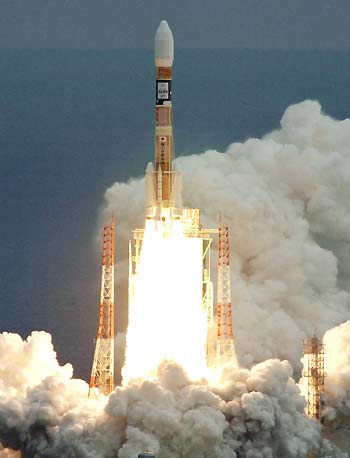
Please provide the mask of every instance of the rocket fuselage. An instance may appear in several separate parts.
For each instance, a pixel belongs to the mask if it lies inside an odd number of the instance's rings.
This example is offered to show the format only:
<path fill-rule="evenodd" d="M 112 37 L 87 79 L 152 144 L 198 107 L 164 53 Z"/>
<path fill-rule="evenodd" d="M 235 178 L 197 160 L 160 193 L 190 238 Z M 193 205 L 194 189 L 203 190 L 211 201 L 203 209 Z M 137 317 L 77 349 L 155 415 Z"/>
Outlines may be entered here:
<path fill-rule="evenodd" d="M 155 140 L 155 170 L 157 175 L 161 169 L 162 177 L 162 196 L 156 196 L 157 200 L 161 200 L 163 204 L 167 205 L 171 202 L 172 186 L 172 153 L 173 145 L 172 122 L 171 87 L 171 83 L 172 67 L 157 67 L 156 86 L 156 117 Z"/>
<path fill-rule="evenodd" d="M 174 52 L 174 43 L 172 33 L 166 21 L 162 21 L 157 29 L 155 37 L 155 54 L 156 76 L 156 101 L 155 132 L 155 173 L 154 186 L 156 202 L 164 207 L 172 207 L 174 174 L 172 170 L 173 150 L 172 109 L 172 68 Z"/>

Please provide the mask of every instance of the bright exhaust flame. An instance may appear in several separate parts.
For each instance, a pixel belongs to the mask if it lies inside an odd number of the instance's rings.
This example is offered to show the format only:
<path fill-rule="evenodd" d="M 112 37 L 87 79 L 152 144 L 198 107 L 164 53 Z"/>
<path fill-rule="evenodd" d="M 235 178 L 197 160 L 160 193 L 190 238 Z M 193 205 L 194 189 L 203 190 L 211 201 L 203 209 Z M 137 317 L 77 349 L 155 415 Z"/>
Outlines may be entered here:
<path fill-rule="evenodd" d="M 163 222 L 164 221 L 146 220 L 145 229 L 137 274 L 134 280 L 133 292 L 129 305 L 129 324 L 127 337 L 126 362 L 123 371 L 123 383 L 126 384 L 131 378 L 153 378 L 157 368 L 164 359 L 175 361 L 181 365 L 192 379 L 204 375 L 206 368 L 206 341 L 207 335 L 206 312 L 203 308 L 202 299 L 202 269 L 203 239 L 196 237 L 189 237 L 184 234 L 184 224 L 181 219 Z"/>

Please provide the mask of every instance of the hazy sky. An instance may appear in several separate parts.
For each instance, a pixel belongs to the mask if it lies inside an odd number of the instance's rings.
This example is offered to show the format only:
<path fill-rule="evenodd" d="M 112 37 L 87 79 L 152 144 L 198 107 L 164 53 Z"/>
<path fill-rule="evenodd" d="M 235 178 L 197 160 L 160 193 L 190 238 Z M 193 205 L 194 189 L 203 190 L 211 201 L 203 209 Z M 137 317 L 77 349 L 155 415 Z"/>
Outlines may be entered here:
<path fill-rule="evenodd" d="M 166 18 L 174 31 L 177 47 L 188 48 L 221 48 L 242 47 L 255 48 L 350 49 L 350 0 L 171 0 L 0 0 L 0 47 L 7 48 L 53 48 L 122 48 L 126 47 L 151 48 L 153 41 L 153 33 L 160 20 Z"/>

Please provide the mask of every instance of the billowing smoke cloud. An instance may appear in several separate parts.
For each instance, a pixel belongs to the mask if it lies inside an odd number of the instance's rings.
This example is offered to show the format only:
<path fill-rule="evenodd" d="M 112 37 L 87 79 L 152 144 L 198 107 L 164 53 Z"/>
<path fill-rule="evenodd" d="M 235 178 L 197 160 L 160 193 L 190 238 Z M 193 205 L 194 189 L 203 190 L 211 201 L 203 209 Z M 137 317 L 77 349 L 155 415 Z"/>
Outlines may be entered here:
<path fill-rule="evenodd" d="M 302 344 L 302 339 L 315 333 L 321 337 L 326 330 L 348 319 L 350 315 L 350 297 L 345 288 L 350 282 L 345 281 L 349 274 L 350 256 L 350 120 L 338 121 L 323 114 L 317 102 L 306 101 L 287 109 L 281 120 L 281 128 L 262 139 L 252 139 L 230 145 L 225 153 L 212 150 L 199 155 L 180 157 L 176 166 L 183 171 L 183 201 L 186 206 L 201 208 L 203 226 L 216 228 L 218 215 L 221 210 L 231 230 L 233 315 L 237 351 L 241 363 L 246 366 L 270 358 L 288 359 L 298 370 Z M 142 227 L 144 211 L 144 178 L 131 180 L 127 183 L 117 183 L 107 190 L 105 215 L 115 208 L 118 221 L 117 231 L 120 262 L 117 271 L 119 286 L 124 285 L 127 273 L 127 244 L 132 227 Z"/>
<path fill-rule="evenodd" d="M 326 332 L 323 340 L 325 347 L 325 371 L 326 375 L 325 382 L 325 389 L 326 393 L 325 400 L 326 407 L 325 412 L 325 416 L 327 420 L 334 421 L 333 428 L 346 423 L 350 432 L 350 320 Z M 350 437 L 349 439 L 349 447 L 350 445 Z"/>
<path fill-rule="evenodd" d="M 5 447 L 23 452 L 23 457 L 28 458 L 50 457 L 55 458 L 81 457 L 94 458 L 112 456 L 109 450 L 116 450 L 118 441 L 109 437 L 113 432 L 113 428 L 107 429 L 104 425 L 98 426 L 103 417 L 103 404 L 87 400 L 88 386 L 86 382 L 72 378 L 72 366 L 68 364 L 62 367 L 58 364 L 51 340 L 51 336 L 44 332 L 34 332 L 25 342 L 16 334 L 0 333 L 0 443 Z M 14 458 L 13 452 L 0 449 L 0 456 Z"/>
<path fill-rule="evenodd" d="M 43 332 L 33 333 L 25 342 L 18 335 L 3 333 L 0 338 L 0 458 L 18 458 L 18 451 L 26 458 L 136 458 L 137 453 L 147 448 L 157 453 L 157 458 L 273 458 L 304 458 L 308 452 L 320 446 L 320 426 L 303 415 L 304 402 L 293 379 L 291 364 L 274 358 L 290 359 L 294 370 L 298 368 L 302 338 L 315 333 L 319 335 L 349 318 L 350 304 L 346 283 L 350 262 L 350 207 L 349 172 L 350 121 L 336 121 L 322 114 L 318 103 L 308 101 L 289 108 L 283 116 L 280 129 L 260 140 L 254 139 L 230 145 L 225 153 L 214 151 L 179 159 L 176 166 L 183 170 L 183 199 L 186 206 L 201 208 L 203 226 L 215 228 L 218 214 L 221 210 L 231 230 L 232 262 L 232 283 L 236 348 L 243 368 L 223 371 L 220 382 L 210 384 L 204 380 L 191 381 L 180 367 L 170 362 L 163 363 L 154 382 L 139 380 L 117 390 L 101 402 L 87 399 L 88 387 L 86 382 L 72 378 L 72 366 L 59 366 L 49 335 Z M 127 243 L 132 227 L 142 227 L 144 206 L 144 179 L 135 179 L 125 183 L 117 183 L 106 192 L 106 212 L 116 208 L 119 265 L 117 271 L 119 286 L 125 285 L 127 270 Z M 327 363 L 327 392 L 329 421 L 349 414 L 349 360 L 339 354 L 345 355 L 349 344 L 349 324 L 345 323 L 326 333 L 325 342 L 330 359 Z M 322 457 L 342 458 L 347 456 L 328 443 L 322 442 Z"/>
<path fill-rule="evenodd" d="M 290 457 L 305 457 L 307 452 L 318 447 L 320 439 L 319 426 L 303 415 L 304 402 L 293 379 L 291 367 L 287 361 L 268 360 L 250 369 L 228 369 L 222 374 L 220 382 L 210 385 L 204 380 L 190 381 L 181 368 L 173 363 L 164 362 L 158 372 L 158 380 L 153 382 L 140 380 L 119 388 L 102 402 L 87 399 L 88 386 L 85 382 L 71 378 L 71 367 L 58 365 L 49 335 L 43 332 L 35 332 L 24 342 L 17 335 L 4 333 L 0 335 L 0 355 L 0 440 L 4 447 L 20 450 L 25 458 L 113 458 L 136 458 L 137 454 L 147 448 L 155 452 L 159 458 L 178 458 L 184 456 L 194 458 L 225 458 L 248 457 L 261 458 L 277 456 Z M 0 450 L 0 457 L 14 458 L 15 454 L 11 451 Z"/>

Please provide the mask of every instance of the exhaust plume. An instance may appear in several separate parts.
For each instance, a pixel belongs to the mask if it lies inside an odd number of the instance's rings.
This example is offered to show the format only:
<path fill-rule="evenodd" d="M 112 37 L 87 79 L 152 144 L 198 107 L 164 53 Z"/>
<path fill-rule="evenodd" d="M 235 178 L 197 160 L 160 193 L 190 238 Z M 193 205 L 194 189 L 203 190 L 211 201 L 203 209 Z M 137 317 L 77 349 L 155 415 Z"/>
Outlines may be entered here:
<path fill-rule="evenodd" d="M 204 227 L 216 227 L 218 214 L 221 210 L 230 229 L 232 253 L 231 272 L 233 315 L 236 346 L 240 363 L 246 366 L 271 358 L 289 359 L 295 369 L 300 369 L 300 357 L 303 339 L 314 334 L 322 336 L 326 330 L 348 319 L 350 311 L 350 298 L 347 281 L 350 262 L 350 150 L 350 120 L 337 121 L 322 113 L 319 102 L 307 101 L 288 107 L 282 118 L 280 128 L 261 139 L 250 139 L 245 142 L 231 144 L 225 153 L 211 150 L 202 154 L 177 158 L 177 168 L 183 171 L 183 205 L 200 209 Z M 119 288 L 125 287 L 127 275 L 127 246 L 131 228 L 142 226 L 144 211 L 144 178 L 130 180 L 126 183 L 117 183 L 107 190 L 105 212 L 109 215 L 113 209 L 119 217 L 118 235 L 120 239 L 117 268 Z"/>

